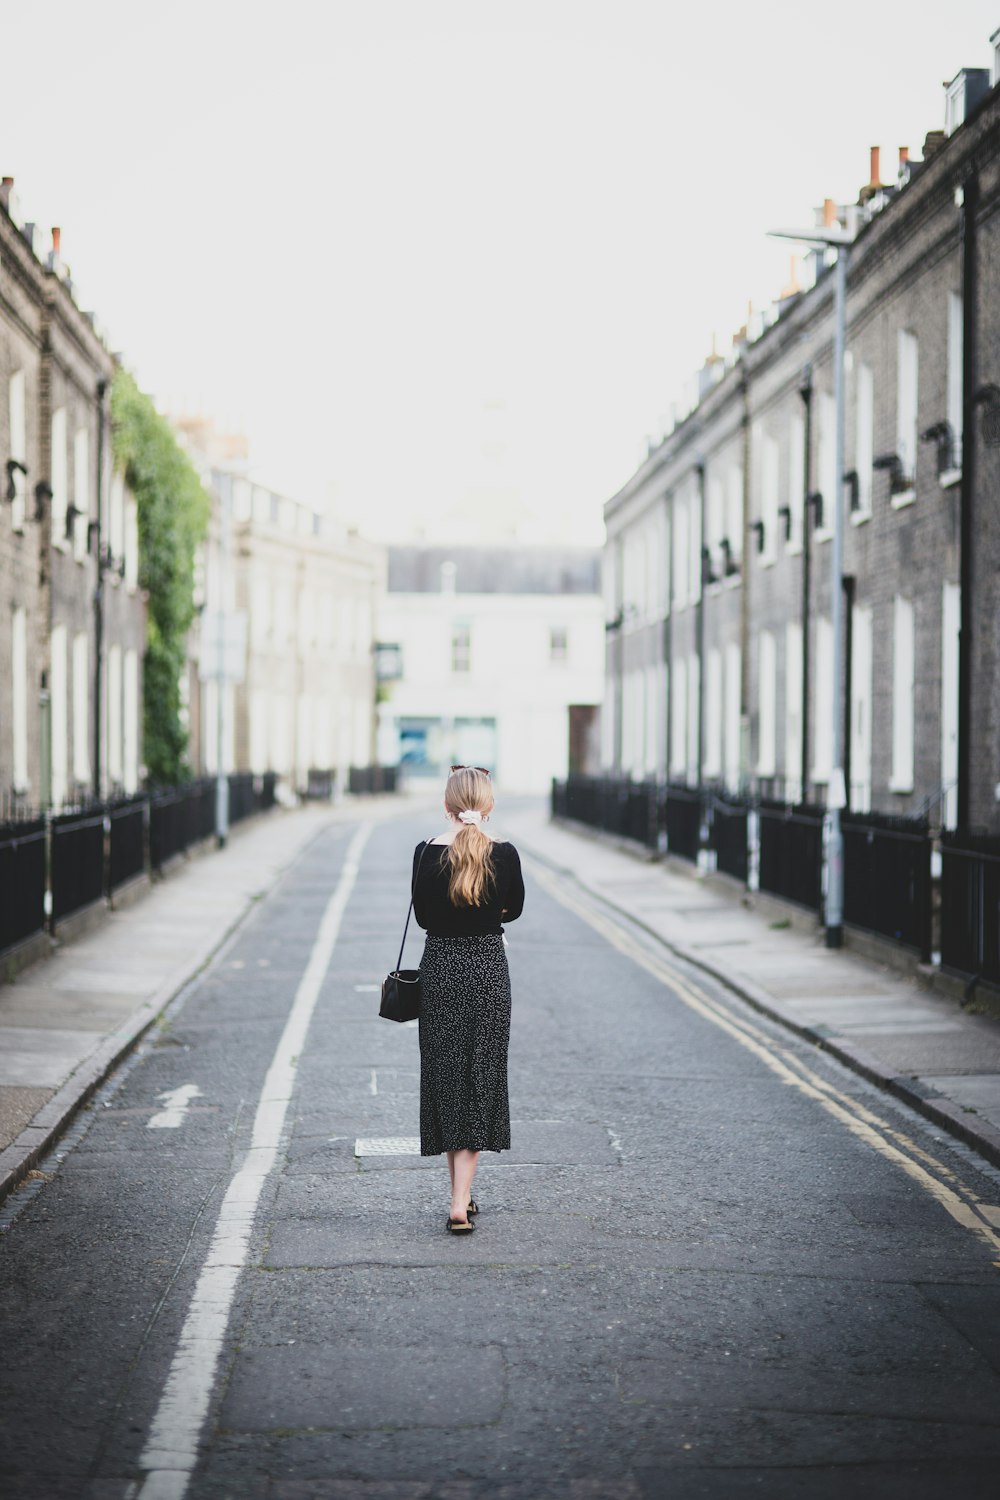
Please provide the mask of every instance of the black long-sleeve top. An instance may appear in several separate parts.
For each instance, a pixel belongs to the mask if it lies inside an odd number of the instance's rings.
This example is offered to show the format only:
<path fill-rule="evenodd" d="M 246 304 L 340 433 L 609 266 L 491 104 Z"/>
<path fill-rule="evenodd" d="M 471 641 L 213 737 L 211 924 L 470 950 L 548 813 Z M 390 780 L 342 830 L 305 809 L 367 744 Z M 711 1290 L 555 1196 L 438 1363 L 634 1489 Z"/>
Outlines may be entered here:
<path fill-rule="evenodd" d="M 522 913 L 525 893 L 519 857 L 516 847 L 508 842 L 494 841 L 492 847 L 494 880 L 488 885 L 483 904 L 477 907 L 453 905 L 448 894 L 450 871 L 447 846 L 422 842 L 414 850 L 413 870 L 416 881 L 414 888 L 414 914 L 418 924 L 433 936 L 473 936 L 502 933 L 502 923 L 516 919 Z"/>

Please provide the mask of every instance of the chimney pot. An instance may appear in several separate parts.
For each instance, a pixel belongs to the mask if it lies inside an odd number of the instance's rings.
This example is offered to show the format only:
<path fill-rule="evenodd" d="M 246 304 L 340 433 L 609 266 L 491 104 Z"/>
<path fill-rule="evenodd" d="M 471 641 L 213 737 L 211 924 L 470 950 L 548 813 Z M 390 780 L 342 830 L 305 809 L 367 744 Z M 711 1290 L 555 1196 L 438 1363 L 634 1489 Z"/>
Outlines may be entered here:
<path fill-rule="evenodd" d="M 51 231 L 52 239 L 52 252 L 55 257 L 59 257 L 61 248 L 61 228 L 57 226 L 53 226 Z"/>
<path fill-rule="evenodd" d="M 877 188 L 882 186 L 880 175 L 880 146 L 872 146 L 870 149 L 870 179 L 869 186 L 873 188 Z"/>
<path fill-rule="evenodd" d="M 836 221 L 836 206 L 833 198 L 825 198 L 823 205 L 823 227 L 832 227 Z"/>
<path fill-rule="evenodd" d="M 4 176 L 0 185 L 0 201 L 5 209 L 9 209 L 9 204 L 14 185 L 14 178 L 10 176 Z"/>
<path fill-rule="evenodd" d="M 909 146 L 901 146 L 898 148 L 899 156 L 899 165 L 901 169 L 909 160 Z"/>

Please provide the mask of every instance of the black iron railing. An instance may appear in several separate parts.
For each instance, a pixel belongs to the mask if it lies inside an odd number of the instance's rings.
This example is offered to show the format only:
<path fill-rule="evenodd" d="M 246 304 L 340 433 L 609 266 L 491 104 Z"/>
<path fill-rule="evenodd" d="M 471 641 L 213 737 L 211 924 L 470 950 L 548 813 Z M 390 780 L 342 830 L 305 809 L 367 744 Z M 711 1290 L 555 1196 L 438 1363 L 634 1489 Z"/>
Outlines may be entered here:
<path fill-rule="evenodd" d="M 382 793 L 395 793 L 398 785 L 398 768 L 394 766 L 385 766 L 376 765 L 363 767 L 350 767 L 348 775 L 348 792 L 358 795 L 370 795 Z"/>
<path fill-rule="evenodd" d="M 746 884 L 748 874 L 748 831 L 749 807 L 747 803 L 715 793 L 707 799 L 708 847 L 716 854 L 716 869 Z"/>
<path fill-rule="evenodd" d="M 552 784 L 552 806 L 554 815 L 571 819 L 612 834 L 635 841 L 654 851 L 660 847 L 663 824 L 663 791 L 654 781 L 629 781 L 622 778 L 584 776 L 573 773 L 563 782 L 554 780 Z"/>
<path fill-rule="evenodd" d="M 964 976 L 979 979 L 995 986 L 1000 985 L 1000 839 L 956 834 L 944 834 L 941 843 L 942 864 L 941 885 L 941 960 L 943 966 Z"/>
<path fill-rule="evenodd" d="M 50 823 L 51 841 L 50 867 L 51 917 L 54 924 L 69 915 L 102 899 L 106 890 L 105 867 L 105 829 L 106 815 L 103 806 L 99 805 L 91 809 L 61 814 L 52 818 Z"/>
<path fill-rule="evenodd" d="M 844 921 L 850 925 L 886 936 L 918 953 L 926 961 L 930 960 L 932 911 L 931 836 L 927 821 L 882 815 L 845 813 L 842 818 L 844 861 Z"/>
<path fill-rule="evenodd" d="M 133 798 L 116 805 L 109 805 L 107 810 L 109 839 L 107 888 L 109 894 L 146 871 L 146 829 L 148 813 L 148 798 Z"/>
<path fill-rule="evenodd" d="M 818 913 L 821 907 L 823 809 L 805 804 L 793 807 L 762 800 L 759 806 L 759 885 L 761 890 L 781 897 Z"/>
<path fill-rule="evenodd" d="M 45 913 L 47 845 L 47 825 L 43 816 L 34 819 L 11 822 L 0 827 L 0 952 L 11 948 L 44 929 L 46 921 Z"/>
<path fill-rule="evenodd" d="M 665 792 L 665 815 L 666 845 L 669 853 L 692 862 L 697 861 L 702 841 L 702 831 L 705 820 L 702 794 L 697 788 L 675 783 L 668 783 Z"/>

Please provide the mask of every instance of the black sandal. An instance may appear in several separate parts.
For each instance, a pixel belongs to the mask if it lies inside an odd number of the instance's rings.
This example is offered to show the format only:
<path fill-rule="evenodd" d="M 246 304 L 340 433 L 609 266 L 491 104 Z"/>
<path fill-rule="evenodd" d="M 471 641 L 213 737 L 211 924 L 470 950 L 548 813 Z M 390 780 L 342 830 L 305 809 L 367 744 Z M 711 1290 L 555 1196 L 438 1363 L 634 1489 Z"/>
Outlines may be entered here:
<path fill-rule="evenodd" d="M 449 1233 L 458 1234 L 470 1233 L 474 1231 L 475 1226 L 469 1219 L 463 1220 L 454 1219 L 449 1216 L 446 1222 L 446 1228 Z"/>
<path fill-rule="evenodd" d="M 470 1198 L 467 1210 L 467 1214 L 470 1219 L 479 1213 L 479 1208 L 476 1202 Z"/>

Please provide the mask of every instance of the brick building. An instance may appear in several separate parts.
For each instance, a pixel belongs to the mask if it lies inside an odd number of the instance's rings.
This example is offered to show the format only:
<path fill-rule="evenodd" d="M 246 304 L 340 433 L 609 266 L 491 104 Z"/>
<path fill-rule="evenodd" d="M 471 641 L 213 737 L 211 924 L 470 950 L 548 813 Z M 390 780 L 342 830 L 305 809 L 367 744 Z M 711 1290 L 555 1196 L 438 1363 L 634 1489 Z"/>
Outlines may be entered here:
<path fill-rule="evenodd" d="M 878 151 L 857 203 L 841 208 L 827 201 L 817 218 L 852 235 L 847 285 L 845 467 L 836 474 L 833 348 L 833 278 L 819 251 L 812 286 L 794 287 L 738 335 L 729 358 L 707 360 L 692 408 L 606 507 L 605 591 L 607 623 L 604 764 L 630 774 L 748 789 L 792 801 L 826 802 L 832 767 L 833 712 L 841 714 L 847 800 L 853 810 L 940 817 L 944 825 L 1000 830 L 1000 656 L 997 645 L 1000 575 L 1000 94 L 994 69 L 965 69 L 946 88 L 945 130 L 929 133 L 920 162 L 903 149 L 890 182 L 882 183 Z M 834 695 L 830 545 L 834 505 L 844 506 L 842 678 Z"/>
<path fill-rule="evenodd" d="M 88 315 L 78 308 L 70 275 L 61 258 L 59 229 L 52 231 L 51 248 L 43 250 L 37 226 L 21 223 L 11 179 L 5 178 L 0 193 L 0 437 L 4 502 L 0 523 L 0 797 L 12 807 L 59 806 L 137 786 L 141 760 L 141 672 L 146 613 L 138 587 L 138 530 L 135 503 L 112 466 L 108 405 L 114 362 Z"/>

